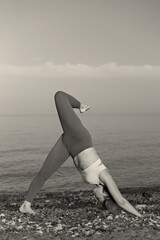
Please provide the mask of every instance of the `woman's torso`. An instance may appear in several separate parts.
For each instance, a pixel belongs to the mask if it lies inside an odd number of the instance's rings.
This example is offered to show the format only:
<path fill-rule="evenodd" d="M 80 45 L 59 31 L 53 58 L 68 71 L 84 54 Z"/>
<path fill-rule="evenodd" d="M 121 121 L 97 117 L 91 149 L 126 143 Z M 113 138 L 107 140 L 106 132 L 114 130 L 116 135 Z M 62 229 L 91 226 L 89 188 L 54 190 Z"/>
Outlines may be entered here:
<path fill-rule="evenodd" d="M 92 164 L 98 160 L 99 158 L 98 154 L 97 154 L 95 149 L 93 148 L 95 147 L 92 147 L 88 148 L 84 150 L 75 156 L 73 160 L 75 165 L 77 168 L 77 169 L 81 171 L 87 168 Z"/>

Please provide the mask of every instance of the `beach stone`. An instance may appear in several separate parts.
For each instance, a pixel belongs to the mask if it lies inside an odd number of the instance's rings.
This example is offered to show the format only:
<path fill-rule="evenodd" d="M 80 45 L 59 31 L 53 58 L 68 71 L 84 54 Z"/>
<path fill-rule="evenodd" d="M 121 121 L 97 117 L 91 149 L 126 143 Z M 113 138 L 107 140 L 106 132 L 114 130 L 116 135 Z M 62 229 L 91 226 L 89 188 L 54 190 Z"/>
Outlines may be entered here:
<path fill-rule="evenodd" d="M 85 226 L 88 226 L 93 224 L 90 222 L 86 223 Z"/>
<path fill-rule="evenodd" d="M 21 217 L 19 220 L 18 218 L 18 222 L 21 223 L 22 221 Z"/>
<path fill-rule="evenodd" d="M 70 230 L 71 231 L 77 230 L 79 228 L 77 227 L 71 227 Z"/>
<path fill-rule="evenodd" d="M 11 206 L 16 206 L 18 204 L 16 203 L 10 203 Z"/>
<path fill-rule="evenodd" d="M 38 230 L 41 230 L 43 228 L 40 226 L 36 226 L 37 231 Z"/>
<path fill-rule="evenodd" d="M 72 237 L 75 238 L 73 237 L 78 237 L 79 235 L 79 233 L 76 233 L 70 236 Z"/>
<path fill-rule="evenodd" d="M 0 217 L 5 217 L 5 215 L 6 214 L 2 213 L 1 212 Z"/>
<path fill-rule="evenodd" d="M 101 236 L 101 232 L 97 231 L 96 231 L 94 235 L 97 235 L 99 238 Z"/>
<path fill-rule="evenodd" d="M 47 225 L 51 225 L 53 223 L 49 222 L 45 222 L 44 224 Z"/>
<path fill-rule="evenodd" d="M 109 215 L 107 218 L 107 220 L 112 221 L 113 220 L 113 216 Z"/>
<path fill-rule="evenodd" d="M 156 221 L 151 218 L 150 217 L 150 221 L 153 223 L 157 224 L 157 221 Z"/>
<path fill-rule="evenodd" d="M 151 222 L 149 222 L 149 225 L 151 226 L 155 225 Z"/>
<path fill-rule="evenodd" d="M 9 221 L 8 224 L 11 224 L 9 225 L 13 226 L 17 223 L 14 221 Z"/>
<path fill-rule="evenodd" d="M 88 231 L 90 230 L 86 231 L 83 232 L 85 236 L 89 236 L 92 235 L 92 231 Z"/>
<path fill-rule="evenodd" d="M 146 227 L 143 227 L 143 231 L 145 232 L 149 232 L 150 231 L 148 227 L 144 226 Z"/>
<path fill-rule="evenodd" d="M 107 231 L 109 229 L 109 225 L 108 227 L 105 223 L 103 226 L 102 224 L 102 228 L 101 226 L 100 230 L 105 231 Z"/>
<path fill-rule="evenodd" d="M 35 233 L 42 235 L 43 235 L 43 231 L 41 230 L 40 230 Z"/>
<path fill-rule="evenodd" d="M 4 227 L 0 225 L 0 230 L 5 230 L 5 228 Z"/>
<path fill-rule="evenodd" d="M 17 230 L 19 230 L 23 229 L 23 226 L 20 226 L 16 227 Z"/>
<path fill-rule="evenodd" d="M 46 227 L 48 228 L 46 229 L 51 228 L 52 228 L 52 225 L 47 225 Z"/>
<path fill-rule="evenodd" d="M 60 223 L 53 229 L 56 231 L 61 231 L 63 228 L 61 224 Z"/>
<path fill-rule="evenodd" d="M 147 207 L 147 205 L 145 204 L 138 204 L 134 207 L 137 209 L 143 209 Z"/>
<path fill-rule="evenodd" d="M 30 228 L 30 225 L 27 225 L 26 228 Z"/>

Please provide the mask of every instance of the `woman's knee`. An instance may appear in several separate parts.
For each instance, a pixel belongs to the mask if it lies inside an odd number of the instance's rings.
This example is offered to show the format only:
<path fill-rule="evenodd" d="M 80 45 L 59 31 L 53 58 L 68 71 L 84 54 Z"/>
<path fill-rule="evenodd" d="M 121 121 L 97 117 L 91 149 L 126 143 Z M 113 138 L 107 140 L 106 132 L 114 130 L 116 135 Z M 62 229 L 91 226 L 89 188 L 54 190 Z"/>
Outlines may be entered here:
<path fill-rule="evenodd" d="M 62 97 L 63 95 L 64 97 L 64 92 L 62 91 L 57 91 L 54 96 L 56 102 L 57 99 Z"/>

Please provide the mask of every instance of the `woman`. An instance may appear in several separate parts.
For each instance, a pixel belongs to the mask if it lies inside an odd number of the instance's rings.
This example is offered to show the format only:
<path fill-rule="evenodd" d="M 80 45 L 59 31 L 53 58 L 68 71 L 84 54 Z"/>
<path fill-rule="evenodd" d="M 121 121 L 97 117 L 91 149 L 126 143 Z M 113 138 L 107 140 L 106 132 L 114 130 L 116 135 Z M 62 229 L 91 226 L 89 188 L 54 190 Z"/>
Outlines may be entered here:
<path fill-rule="evenodd" d="M 142 217 L 140 213 L 123 197 L 117 187 L 117 186 L 105 165 L 101 161 L 93 146 L 91 137 L 88 131 L 82 124 L 80 120 L 72 108 L 77 108 L 82 113 L 88 110 L 89 106 L 81 104 L 78 100 L 66 93 L 59 90 L 55 95 L 55 102 L 60 121 L 63 129 L 63 133 L 55 145 L 50 152 L 45 161 L 41 169 L 30 185 L 26 198 L 26 199 L 20 208 L 20 212 L 27 213 L 35 214 L 30 205 L 44 183 L 68 158 L 70 156 L 72 157 L 75 165 L 80 172 L 84 181 L 85 181 L 91 184 L 95 184 L 96 188 L 94 190 L 96 196 L 100 202 L 104 202 L 106 194 L 104 190 L 107 189 L 107 190 L 113 198 L 117 204 L 125 210 L 135 215 L 135 216 Z"/>

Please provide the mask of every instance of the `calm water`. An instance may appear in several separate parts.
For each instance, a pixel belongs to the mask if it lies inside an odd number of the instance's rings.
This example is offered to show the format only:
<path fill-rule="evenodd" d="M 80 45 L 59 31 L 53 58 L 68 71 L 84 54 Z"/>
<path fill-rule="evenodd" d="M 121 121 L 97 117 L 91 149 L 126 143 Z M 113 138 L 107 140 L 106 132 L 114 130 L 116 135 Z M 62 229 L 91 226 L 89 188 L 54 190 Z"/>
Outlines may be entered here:
<path fill-rule="evenodd" d="M 92 136 L 95 147 L 101 158 L 107 166 L 117 183 L 119 187 L 150 186 L 160 185 L 160 116 L 140 116 L 92 115 L 88 114 L 81 116 L 82 121 L 89 130 Z M 48 153 L 62 132 L 57 116 L 0 116 L 0 191 L 27 191 L 29 184 L 42 165 Z M 42 190 L 49 191 L 77 190 L 84 189 L 91 189 L 90 185 L 83 183 L 80 175 L 74 166 L 71 157 L 66 162 L 45 184 Z"/>

